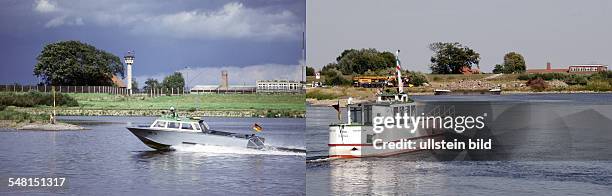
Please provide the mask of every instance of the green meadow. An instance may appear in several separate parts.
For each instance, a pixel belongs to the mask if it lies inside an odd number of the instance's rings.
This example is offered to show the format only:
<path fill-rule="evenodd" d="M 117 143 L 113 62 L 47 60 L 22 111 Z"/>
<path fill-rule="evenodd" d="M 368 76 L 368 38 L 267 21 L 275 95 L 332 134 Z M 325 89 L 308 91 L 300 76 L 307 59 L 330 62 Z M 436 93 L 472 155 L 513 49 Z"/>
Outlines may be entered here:
<path fill-rule="evenodd" d="M 102 94 L 72 93 L 74 94 L 67 94 L 77 100 L 80 108 L 87 109 L 166 109 L 173 107 L 179 110 L 273 110 L 282 110 L 305 111 L 304 98 L 306 97 L 302 94 L 210 94 L 170 96 L 161 96 L 157 97 L 143 96 L 129 96 Z"/>

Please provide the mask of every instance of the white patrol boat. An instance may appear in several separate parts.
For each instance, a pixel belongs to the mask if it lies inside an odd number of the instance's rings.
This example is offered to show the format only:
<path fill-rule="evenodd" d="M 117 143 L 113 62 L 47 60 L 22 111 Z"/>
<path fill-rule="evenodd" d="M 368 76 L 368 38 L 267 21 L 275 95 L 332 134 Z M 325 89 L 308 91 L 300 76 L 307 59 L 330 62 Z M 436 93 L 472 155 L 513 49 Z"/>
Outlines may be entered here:
<path fill-rule="evenodd" d="M 260 149 L 264 148 L 264 143 L 265 139 L 254 134 L 242 134 L 234 133 L 212 130 L 204 120 L 196 120 L 186 117 L 179 117 L 171 108 L 171 114 L 162 116 L 151 124 L 147 126 L 128 127 L 127 129 L 131 132 L 146 145 L 154 149 L 161 150 L 172 150 L 169 147 L 184 144 L 194 144 L 220 146 L 237 147 Z M 260 126 L 255 124 L 253 129 L 261 130 Z"/>

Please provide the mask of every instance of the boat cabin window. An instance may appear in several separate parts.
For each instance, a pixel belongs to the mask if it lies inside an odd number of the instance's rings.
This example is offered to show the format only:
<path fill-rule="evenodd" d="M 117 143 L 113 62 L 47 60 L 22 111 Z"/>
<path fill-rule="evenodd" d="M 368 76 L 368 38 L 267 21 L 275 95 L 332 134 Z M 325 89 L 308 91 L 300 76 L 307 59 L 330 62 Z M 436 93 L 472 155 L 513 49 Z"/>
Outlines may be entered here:
<path fill-rule="evenodd" d="M 372 123 L 372 106 L 370 105 L 366 105 L 368 106 L 364 106 L 363 118 L 364 120 L 364 125 L 371 125 Z"/>
<path fill-rule="evenodd" d="M 192 130 L 193 130 L 191 123 L 181 123 L 181 129 Z"/>
<path fill-rule="evenodd" d="M 193 126 L 196 130 L 200 131 L 201 129 L 199 125 L 198 124 L 194 124 Z"/>
<path fill-rule="evenodd" d="M 166 124 L 166 121 L 157 121 L 154 126 L 155 127 L 161 128 L 165 128 Z"/>
<path fill-rule="evenodd" d="M 167 128 L 173 128 L 178 129 L 179 127 L 179 123 L 177 122 L 169 122 Z"/>
<path fill-rule="evenodd" d="M 350 110 L 351 123 L 362 123 L 362 108 L 360 107 L 351 107 Z"/>

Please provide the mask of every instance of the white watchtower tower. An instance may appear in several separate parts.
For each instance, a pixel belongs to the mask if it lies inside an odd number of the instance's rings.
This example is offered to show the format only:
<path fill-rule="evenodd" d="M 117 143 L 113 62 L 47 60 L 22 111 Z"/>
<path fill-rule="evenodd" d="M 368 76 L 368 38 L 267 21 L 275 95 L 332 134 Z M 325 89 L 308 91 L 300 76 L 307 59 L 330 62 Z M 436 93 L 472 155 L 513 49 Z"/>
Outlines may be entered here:
<path fill-rule="evenodd" d="M 134 60 L 134 52 L 132 51 L 128 51 L 126 55 L 124 57 L 125 62 L 127 65 L 127 86 L 128 94 L 131 95 L 132 93 L 132 67 Z"/>

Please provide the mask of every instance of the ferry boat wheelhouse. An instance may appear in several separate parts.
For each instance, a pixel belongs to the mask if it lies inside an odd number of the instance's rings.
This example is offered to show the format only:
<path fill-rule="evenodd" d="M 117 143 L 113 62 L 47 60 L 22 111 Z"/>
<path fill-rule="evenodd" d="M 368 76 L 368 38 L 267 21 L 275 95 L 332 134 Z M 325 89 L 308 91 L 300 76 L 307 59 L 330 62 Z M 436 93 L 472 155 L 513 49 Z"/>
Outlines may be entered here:
<path fill-rule="evenodd" d="M 394 117 L 398 114 L 403 117 L 405 113 L 410 116 L 415 116 L 423 113 L 423 109 L 417 103 L 410 99 L 407 94 L 403 93 L 403 85 L 401 79 L 401 67 L 399 58 L 396 59 L 396 67 L 398 82 L 398 94 L 379 94 L 377 100 L 363 103 L 354 104 L 349 102 L 347 106 L 347 119 L 345 123 L 331 124 L 329 127 L 329 141 L 328 145 L 330 158 L 351 158 L 388 156 L 415 151 L 419 149 L 376 149 L 374 141 L 395 142 L 400 141 L 405 139 L 417 142 L 430 138 L 444 135 L 440 130 L 416 128 L 414 132 L 409 128 L 404 127 L 400 128 L 385 128 L 383 132 L 375 133 L 374 126 L 384 126 L 384 124 L 374 124 L 374 118 L 379 117 Z M 399 49 L 395 55 L 399 57 Z M 399 124 L 405 124 L 402 120 Z M 394 121 L 393 123 L 399 123 Z M 411 122 L 406 123 L 411 124 Z"/>

